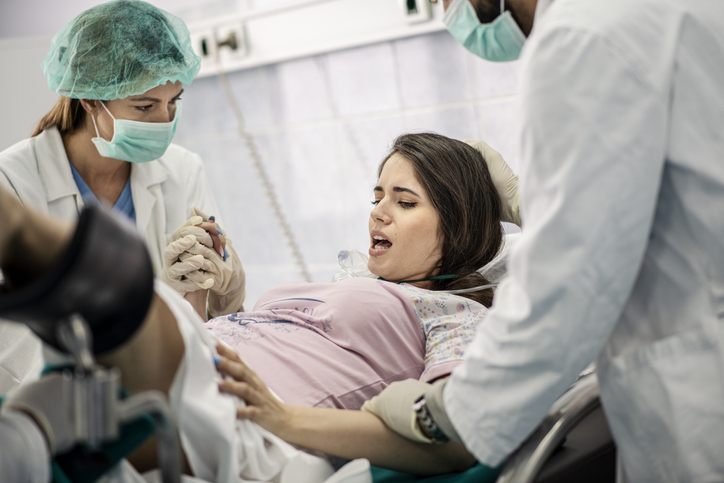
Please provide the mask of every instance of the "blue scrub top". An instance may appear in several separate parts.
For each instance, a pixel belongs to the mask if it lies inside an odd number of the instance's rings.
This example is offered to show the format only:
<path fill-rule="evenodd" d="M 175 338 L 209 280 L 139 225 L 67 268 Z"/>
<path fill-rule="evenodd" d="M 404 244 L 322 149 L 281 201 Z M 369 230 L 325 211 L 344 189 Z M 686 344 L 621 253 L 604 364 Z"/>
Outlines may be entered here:
<path fill-rule="evenodd" d="M 112 209 L 112 211 L 121 213 L 127 217 L 136 225 L 136 219 L 135 208 L 133 202 L 130 181 L 130 176 L 122 192 Z M 82 197 L 84 204 L 89 204 L 93 203 L 100 204 L 98 199 L 85 182 L 74 167 L 70 163 L 73 177 Z"/>

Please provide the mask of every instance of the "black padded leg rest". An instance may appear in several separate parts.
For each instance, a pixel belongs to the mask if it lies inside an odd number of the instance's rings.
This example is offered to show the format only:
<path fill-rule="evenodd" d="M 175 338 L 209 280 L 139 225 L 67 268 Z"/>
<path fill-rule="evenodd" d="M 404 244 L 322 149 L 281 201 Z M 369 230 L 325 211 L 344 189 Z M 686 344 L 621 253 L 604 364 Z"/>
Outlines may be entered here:
<path fill-rule="evenodd" d="M 99 206 L 88 206 L 81 212 L 75 233 L 68 247 L 58 261 L 39 279 L 17 290 L 0 293 L 0 318 L 26 323 L 44 342 L 64 352 L 56 337 L 56 324 L 74 313 L 80 314 L 89 324 L 93 338 L 93 353 L 98 354 L 112 350 L 130 339 L 143 322 L 151 303 L 153 295 L 153 275 L 152 264 L 144 242 L 136 231 Z"/>

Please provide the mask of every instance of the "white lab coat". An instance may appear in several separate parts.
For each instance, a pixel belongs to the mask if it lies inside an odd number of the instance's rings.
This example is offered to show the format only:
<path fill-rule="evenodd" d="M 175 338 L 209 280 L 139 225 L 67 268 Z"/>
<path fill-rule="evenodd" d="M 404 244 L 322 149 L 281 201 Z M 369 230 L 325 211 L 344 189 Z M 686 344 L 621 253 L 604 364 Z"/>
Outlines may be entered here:
<path fill-rule="evenodd" d="M 21 483 L 45 483 L 50 481 L 50 456 L 44 436 L 38 427 L 27 414 L 16 411 L 8 411 L 0 415 L 0 468 L 2 481 Z"/>
<path fill-rule="evenodd" d="M 163 252 L 170 241 L 171 234 L 191 216 L 191 208 L 196 207 L 209 215 L 216 215 L 217 223 L 221 221 L 200 157 L 180 146 L 172 144 L 160 159 L 147 163 L 131 165 L 131 187 L 136 216 L 136 224 L 148 246 L 155 273 L 159 273 L 163 266 Z M 83 206 L 83 201 L 73 177 L 61 136 L 55 127 L 34 137 L 24 140 L 0 153 L 0 185 L 14 192 L 24 204 L 61 219 L 75 220 Z M 32 379 L 39 363 L 40 346 L 37 338 L 31 335 L 27 328 L 20 326 L 7 326 L 8 322 L 0 322 L 0 390 L 0 394 L 4 394 L 24 381 Z M 35 354 L 27 364 L 20 364 L 17 355 Z M 3 358 L 10 359 L 6 365 Z"/>
<path fill-rule="evenodd" d="M 493 308 L 443 392 L 447 411 L 465 443 L 482 462 L 496 466 L 528 436 L 557 397 L 574 381 L 578 373 L 597 357 L 602 402 L 628 479 L 638 482 L 724 481 L 724 2 L 692 0 L 555 0 L 536 23 L 521 57 L 521 163 L 523 235 L 509 257 L 509 277 L 498 288 Z"/>

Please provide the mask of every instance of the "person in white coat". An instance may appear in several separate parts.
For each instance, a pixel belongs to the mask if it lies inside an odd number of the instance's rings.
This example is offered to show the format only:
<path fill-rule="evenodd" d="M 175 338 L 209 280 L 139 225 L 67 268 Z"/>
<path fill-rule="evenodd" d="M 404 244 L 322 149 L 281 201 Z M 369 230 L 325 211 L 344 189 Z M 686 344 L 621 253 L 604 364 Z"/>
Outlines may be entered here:
<path fill-rule="evenodd" d="M 14 193 L 23 203 L 60 218 L 74 220 L 85 203 L 102 201 L 128 217 L 145 237 L 156 273 L 182 294 L 193 293 L 190 297 L 208 299 L 203 304 L 211 317 L 234 312 L 242 307 L 245 294 L 245 276 L 239 258 L 218 223 L 218 211 L 199 156 L 171 142 L 180 116 L 183 85 L 191 83 L 201 61 L 192 51 L 188 30 L 181 20 L 141 0 L 115 0 L 85 10 L 57 33 L 42 67 L 52 90 L 61 95 L 56 105 L 39 123 L 32 136 L 0 153 L 0 183 Z M 0 324 L 0 393 L 9 390 L 37 372 L 39 345 L 25 328 Z"/>
<path fill-rule="evenodd" d="M 640 482 L 724 481 L 724 161 L 724 3 L 699 0 L 510 0 L 501 16 L 497 0 L 455 0 L 447 3 L 446 22 L 453 36 L 477 54 L 500 61 L 527 37 L 520 66 L 522 236 L 510 255 L 507 279 L 497 288 L 493 308 L 458 367 L 449 379 L 429 387 L 406 383 L 391 388 L 369 407 L 392 427 L 412 437 L 411 426 L 421 427 L 430 437 L 461 439 L 478 460 L 492 467 L 501 463 L 534 429 L 554 401 L 592 360 L 596 359 L 602 404 L 618 449 L 624 479 Z M 397 405 L 395 391 L 409 393 L 407 404 Z M 489 42 L 497 40 L 508 48 L 498 48 Z"/>
<path fill-rule="evenodd" d="M 7 411 L 0 414 L 0 466 L 7 481 L 30 483 L 45 483 L 50 481 L 50 456 L 46 439 L 41 429 L 29 415 L 20 411 Z"/>

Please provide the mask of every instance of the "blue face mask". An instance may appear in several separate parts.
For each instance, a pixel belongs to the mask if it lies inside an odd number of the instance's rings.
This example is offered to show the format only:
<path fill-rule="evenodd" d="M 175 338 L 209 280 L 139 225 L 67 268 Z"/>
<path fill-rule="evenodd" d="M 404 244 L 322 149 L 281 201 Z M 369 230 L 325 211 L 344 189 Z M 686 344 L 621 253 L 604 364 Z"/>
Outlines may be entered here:
<path fill-rule="evenodd" d="M 178 101 L 173 121 L 164 123 L 143 122 L 120 119 L 115 119 L 102 101 L 102 105 L 114 120 L 114 135 L 110 142 L 100 137 L 94 116 L 92 117 L 97 136 L 91 139 L 101 156 L 117 159 L 134 163 L 145 163 L 159 158 L 165 153 L 172 140 L 175 133 L 177 123 L 181 113 L 181 103 Z"/>
<path fill-rule="evenodd" d="M 501 14 L 492 22 L 483 24 L 479 20 L 469 0 L 453 0 L 444 14 L 443 21 L 452 36 L 469 51 L 478 56 L 487 60 L 500 62 L 516 60 L 519 56 L 522 47 L 526 38 L 509 11 L 504 11 L 504 1 L 501 0 Z"/>

